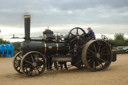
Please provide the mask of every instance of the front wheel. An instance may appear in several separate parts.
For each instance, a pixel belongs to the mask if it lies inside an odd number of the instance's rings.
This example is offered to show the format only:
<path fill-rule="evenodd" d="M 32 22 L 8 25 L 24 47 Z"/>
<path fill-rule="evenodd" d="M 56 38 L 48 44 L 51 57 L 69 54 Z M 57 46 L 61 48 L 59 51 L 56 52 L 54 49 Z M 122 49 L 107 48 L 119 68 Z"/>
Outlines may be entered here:
<path fill-rule="evenodd" d="M 45 69 L 46 63 L 45 57 L 39 52 L 37 51 L 31 51 L 27 53 L 23 56 L 23 58 L 21 62 L 21 68 L 24 74 L 26 74 L 28 76 L 37 76 L 43 73 Z"/>
<path fill-rule="evenodd" d="M 13 62 L 13 66 L 16 71 L 21 74 L 22 74 L 22 72 L 20 67 L 20 63 L 22 59 L 23 55 L 22 51 L 19 51 L 14 57 Z"/>

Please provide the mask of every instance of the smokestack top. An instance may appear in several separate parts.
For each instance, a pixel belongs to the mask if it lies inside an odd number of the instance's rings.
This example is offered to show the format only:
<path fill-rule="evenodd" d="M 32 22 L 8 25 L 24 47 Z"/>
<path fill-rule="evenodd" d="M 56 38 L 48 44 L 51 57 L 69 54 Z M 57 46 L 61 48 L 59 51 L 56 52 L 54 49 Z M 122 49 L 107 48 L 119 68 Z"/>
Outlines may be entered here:
<path fill-rule="evenodd" d="M 31 16 L 29 15 L 24 15 L 24 18 L 31 18 Z"/>

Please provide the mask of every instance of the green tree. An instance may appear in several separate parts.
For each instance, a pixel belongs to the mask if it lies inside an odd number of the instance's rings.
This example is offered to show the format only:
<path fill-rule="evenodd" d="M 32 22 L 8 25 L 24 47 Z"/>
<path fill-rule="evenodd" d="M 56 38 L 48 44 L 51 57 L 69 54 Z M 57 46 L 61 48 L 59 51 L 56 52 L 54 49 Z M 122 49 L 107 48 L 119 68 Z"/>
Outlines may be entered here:
<path fill-rule="evenodd" d="M 124 38 L 124 34 L 120 33 L 116 33 L 118 34 L 115 34 L 115 40 L 117 40 L 118 42 L 118 40 L 122 41 L 126 40 Z"/>
<path fill-rule="evenodd" d="M 3 40 L 1 37 L 0 40 L 0 44 L 1 44 L 4 43 L 2 44 L 11 43 L 9 41 Z"/>
<path fill-rule="evenodd" d="M 113 40 L 108 40 L 116 44 L 116 46 L 128 46 L 128 39 L 126 39 L 124 38 L 124 34 L 120 33 L 116 33 L 118 34 L 115 34 L 115 39 Z"/>
<path fill-rule="evenodd" d="M 18 52 L 20 51 L 21 43 L 22 42 L 15 42 L 13 43 L 14 49 L 14 55 Z"/>

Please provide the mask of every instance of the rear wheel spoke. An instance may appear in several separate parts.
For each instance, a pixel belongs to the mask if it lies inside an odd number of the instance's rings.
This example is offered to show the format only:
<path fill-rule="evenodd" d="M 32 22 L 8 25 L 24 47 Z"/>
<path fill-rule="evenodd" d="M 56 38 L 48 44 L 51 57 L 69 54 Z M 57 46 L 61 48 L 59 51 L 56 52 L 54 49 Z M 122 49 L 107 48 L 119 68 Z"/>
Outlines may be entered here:
<path fill-rule="evenodd" d="M 97 51 L 96 46 L 93 44 L 93 46 L 96 53 Z"/>
<path fill-rule="evenodd" d="M 101 58 L 98 59 L 102 62 L 105 62 L 105 60 Z"/>
<path fill-rule="evenodd" d="M 101 45 L 99 41 L 98 47 L 99 45 L 98 52 L 99 53 L 101 49 Z"/>
<path fill-rule="evenodd" d="M 105 49 L 107 45 L 106 45 L 102 47 L 101 50 L 102 51 Z"/>
<path fill-rule="evenodd" d="M 96 69 L 96 63 L 94 59 L 93 64 L 93 68 Z"/>
<path fill-rule="evenodd" d="M 102 69 L 103 65 L 102 62 L 101 62 L 97 60 L 97 62 L 101 67 Z"/>
<path fill-rule="evenodd" d="M 112 56 L 109 54 L 101 54 L 104 56 Z"/>
<path fill-rule="evenodd" d="M 95 52 L 94 52 L 90 49 L 87 50 L 93 54 L 95 54 Z"/>

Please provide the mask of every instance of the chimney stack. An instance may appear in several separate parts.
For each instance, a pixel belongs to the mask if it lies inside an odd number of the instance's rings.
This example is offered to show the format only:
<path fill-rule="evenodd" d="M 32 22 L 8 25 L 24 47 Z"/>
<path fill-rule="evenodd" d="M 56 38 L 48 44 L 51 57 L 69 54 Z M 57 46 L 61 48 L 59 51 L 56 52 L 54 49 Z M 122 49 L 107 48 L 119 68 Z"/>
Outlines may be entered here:
<path fill-rule="evenodd" d="M 29 15 L 24 15 L 24 22 L 25 34 L 25 38 L 24 36 L 25 41 L 29 41 L 30 39 L 30 20 L 31 16 Z"/>

